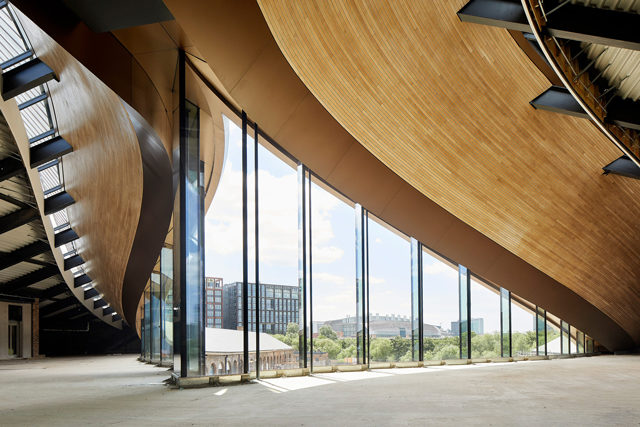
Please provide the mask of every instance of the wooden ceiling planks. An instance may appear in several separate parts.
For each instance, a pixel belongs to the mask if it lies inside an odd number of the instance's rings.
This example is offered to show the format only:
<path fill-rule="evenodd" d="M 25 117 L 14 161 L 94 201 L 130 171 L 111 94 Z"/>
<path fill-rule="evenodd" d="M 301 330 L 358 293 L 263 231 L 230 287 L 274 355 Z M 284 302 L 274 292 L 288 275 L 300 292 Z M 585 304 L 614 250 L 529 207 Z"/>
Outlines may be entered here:
<path fill-rule="evenodd" d="M 621 325 L 640 342 L 640 321 L 635 307 L 640 303 L 639 266 L 640 254 L 639 227 L 635 219 L 640 211 L 640 182 L 601 174 L 601 167 L 620 155 L 617 149 L 588 121 L 532 109 L 528 102 L 549 87 L 549 83 L 521 51 L 506 30 L 461 23 L 455 13 L 465 4 L 465 0 L 372 2 L 363 1 L 313 2 L 257 1 L 280 49 L 303 82 L 336 120 L 382 162 L 418 190 L 457 217 L 540 270 L 572 289 Z"/>

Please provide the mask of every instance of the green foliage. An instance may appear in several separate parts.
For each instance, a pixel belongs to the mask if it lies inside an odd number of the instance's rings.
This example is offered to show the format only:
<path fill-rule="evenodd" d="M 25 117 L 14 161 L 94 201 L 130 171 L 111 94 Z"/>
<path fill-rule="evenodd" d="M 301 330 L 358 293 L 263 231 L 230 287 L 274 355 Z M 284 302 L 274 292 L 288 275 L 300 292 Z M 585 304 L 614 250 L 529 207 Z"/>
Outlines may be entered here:
<path fill-rule="evenodd" d="M 402 362 L 406 362 L 413 361 L 413 355 L 411 350 L 409 350 L 401 357 L 400 357 L 398 361 Z"/>
<path fill-rule="evenodd" d="M 324 325 L 320 328 L 318 336 L 327 338 L 331 340 L 337 340 L 337 335 L 335 331 L 328 325 Z"/>
<path fill-rule="evenodd" d="M 299 325 L 296 323 L 292 323 L 294 322 L 287 324 L 287 335 L 294 334 L 297 336 L 299 331 Z"/>
<path fill-rule="evenodd" d="M 357 357 L 357 343 L 355 338 L 339 338 L 334 330 L 328 325 L 324 325 L 320 329 L 317 337 L 314 341 L 314 351 L 326 352 L 331 360 L 338 361 Z M 396 336 L 392 338 L 372 338 L 370 344 L 370 357 L 372 361 L 411 361 L 413 357 L 411 346 L 411 339 Z M 459 337 L 424 338 L 424 360 L 446 360 L 459 358 Z M 472 358 L 495 358 L 501 355 L 500 341 L 501 333 L 490 333 L 479 335 L 472 333 L 471 343 L 472 349 Z M 535 354 L 536 348 L 536 331 L 512 332 L 512 352 L 513 356 Z M 286 335 L 277 334 L 273 337 L 298 350 L 299 348 L 299 327 L 297 323 L 289 323 Z M 558 331 L 549 328 L 547 336 L 548 342 L 560 336 Z"/>
<path fill-rule="evenodd" d="M 501 353 L 500 338 L 500 333 L 487 333 L 482 335 L 472 334 L 471 344 L 472 356 L 474 358 L 493 358 L 500 357 Z"/>
<path fill-rule="evenodd" d="M 429 338 L 424 338 L 423 342 L 424 348 L 424 360 L 440 360 L 455 359 L 459 358 L 459 338 L 455 337 Z"/>
<path fill-rule="evenodd" d="M 392 358 L 393 350 L 393 346 L 391 340 L 382 338 L 375 338 L 371 340 L 370 347 L 370 354 L 371 360 L 376 361 L 388 361 Z"/>
<path fill-rule="evenodd" d="M 411 340 L 407 338 L 403 338 L 399 336 L 396 336 L 391 339 L 391 343 L 393 348 L 393 361 L 399 361 L 406 353 L 411 351 Z"/>
<path fill-rule="evenodd" d="M 523 333 L 521 332 L 512 332 L 512 353 L 514 356 L 535 354 L 536 350 L 536 335 L 535 331 L 528 331 Z"/>
<path fill-rule="evenodd" d="M 342 351 L 338 354 L 337 359 L 339 360 L 343 360 L 347 358 L 355 358 L 357 355 L 357 348 L 355 344 L 353 344 L 346 347 L 344 347 Z"/>
<path fill-rule="evenodd" d="M 314 351 L 327 352 L 330 359 L 335 359 L 339 356 L 337 355 L 343 350 L 340 344 L 335 340 L 325 337 L 319 337 L 314 340 Z"/>

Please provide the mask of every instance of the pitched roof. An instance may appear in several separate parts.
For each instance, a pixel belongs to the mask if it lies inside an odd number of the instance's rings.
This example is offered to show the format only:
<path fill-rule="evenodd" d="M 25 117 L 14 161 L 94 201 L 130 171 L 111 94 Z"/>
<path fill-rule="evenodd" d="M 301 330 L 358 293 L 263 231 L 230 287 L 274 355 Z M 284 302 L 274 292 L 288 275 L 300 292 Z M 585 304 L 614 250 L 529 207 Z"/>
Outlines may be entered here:
<path fill-rule="evenodd" d="M 205 351 L 208 353 L 239 353 L 243 351 L 243 331 L 239 330 L 222 329 L 218 328 L 205 328 Z M 265 333 L 260 333 L 260 351 L 283 350 L 292 350 L 292 347 L 282 342 L 270 335 Z M 249 351 L 254 353 L 255 349 L 256 332 L 249 332 Z"/>

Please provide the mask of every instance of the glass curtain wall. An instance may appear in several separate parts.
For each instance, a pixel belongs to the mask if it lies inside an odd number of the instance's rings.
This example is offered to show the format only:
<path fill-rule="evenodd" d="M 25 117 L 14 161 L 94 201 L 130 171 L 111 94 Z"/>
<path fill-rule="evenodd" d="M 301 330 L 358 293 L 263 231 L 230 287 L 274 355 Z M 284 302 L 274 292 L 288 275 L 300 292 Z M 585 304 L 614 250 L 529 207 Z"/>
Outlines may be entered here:
<path fill-rule="evenodd" d="M 512 350 L 511 315 L 511 295 L 509 291 L 503 288 L 500 288 L 501 329 L 501 357 L 511 357 Z"/>
<path fill-rule="evenodd" d="M 577 348 L 577 330 L 569 324 L 570 349 L 570 354 L 576 354 L 578 353 Z"/>
<path fill-rule="evenodd" d="M 141 361 L 147 361 L 146 356 L 146 321 L 145 310 L 146 312 L 145 296 L 144 291 L 142 298 L 143 300 L 140 311 L 140 337 L 141 341 L 140 356 Z"/>
<path fill-rule="evenodd" d="M 594 340 L 589 337 L 585 337 L 585 351 L 588 355 L 589 354 L 594 352 Z"/>
<path fill-rule="evenodd" d="M 456 331 L 460 338 L 460 359 L 471 359 L 471 340 L 472 336 L 470 332 L 471 306 L 470 296 L 471 282 L 470 273 L 466 267 L 460 265 L 458 266 L 459 294 L 459 320 L 456 325 Z"/>
<path fill-rule="evenodd" d="M 566 322 L 561 320 L 561 354 L 570 354 L 570 337 L 569 324 Z"/>
<path fill-rule="evenodd" d="M 471 316 L 470 327 L 472 339 L 471 340 L 471 352 L 472 358 L 492 358 L 499 357 L 501 353 L 500 344 L 500 324 L 501 320 L 500 311 L 500 294 L 498 289 L 474 276 L 471 277 Z"/>
<path fill-rule="evenodd" d="M 576 353 L 579 354 L 584 354 L 585 352 L 584 344 L 585 342 L 585 338 L 584 333 L 576 329 L 576 337 L 577 349 Z"/>
<path fill-rule="evenodd" d="M 423 276 L 422 265 L 422 245 L 414 238 L 410 238 L 411 252 L 411 352 L 413 361 L 422 361 L 423 349 L 423 324 L 421 324 L 423 318 L 422 309 L 423 302 L 422 295 L 423 285 L 422 280 Z"/>
<path fill-rule="evenodd" d="M 204 347 L 202 330 L 204 318 L 204 273 L 202 263 L 202 254 L 200 244 L 204 239 L 200 213 L 203 208 L 203 197 L 201 185 L 201 168 L 199 142 L 200 114 L 199 107 L 189 101 L 185 101 L 183 122 L 186 126 L 181 137 L 181 162 L 184 172 L 180 178 L 184 180 L 181 185 L 182 197 L 184 201 L 181 214 L 181 219 L 184 225 L 181 229 L 183 247 L 180 257 L 184 263 L 184 271 L 181 272 L 183 283 L 179 303 L 181 309 L 180 316 L 180 335 L 184 334 L 182 342 L 186 347 L 181 360 L 181 376 L 198 376 L 204 374 L 201 369 L 204 365 L 203 354 Z"/>
<path fill-rule="evenodd" d="M 459 320 L 458 281 L 458 270 L 457 266 L 440 257 L 423 246 L 422 262 L 423 278 L 423 345 L 424 351 L 422 360 L 437 360 L 458 359 L 460 355 L 460 337 L 458 331 Z"/>
<path fill-rule="evenodd" d="M 250 294 L 250 331 L 256 333 L 258 323 L 260 327 L 259 345 L 260 370 L 286 369 L 299 367 L 299 314 L 300 289 L 298 285 L 298 183 L 296 165 L 260 138 L 257 148 L 258 178 L 258 210 L 259 302 L 259 311 L 257 307 L 256 291 Z M 254 246 L 249 255 L 250 264 L 255 263 Z M 251 172 L 248 181 L 253 182 L 255 178 Z M 250 146 L 255 146 L 253 138 L 250 138 Z M 251 199 L 255 194 L 250 191 Z"/>
<path fill-rule="evenodd" d="M 370 348 L 369 321 L 369 298 L 368 245 L 368 226 L 367 211 L 359 204 L 355 204 L 355 235 L 356 243 L 355 247 L 356 257 L 356 351 L 357 363 L 364 364 L 368 364 L 370 360 L 369 355 Z"/>
<path fill-rule="evenodd" d="M 222 307 L 222 328 L 206 328 L 206 368 L 210 374 L 237 374 L 246 369 L 276 369 L 300 366 L 310 361 L 317 366 L 385 361 L 431 360 L 464 357 L 492 358 L 501 355 L 528 355 L 555 351 L 554 342 L 558 338 L 557 353 L 571 349 L 570 329 L 567 324 L 567 338 L 560 344 L 560 320 L 509 293 L 471 276 L 464 266 L 455 266 L 422 248 L 422 264 L 417 263 L 408 238 L 381 221 L 370 217 L 363 207 L 341 197 L 314 177 L 308 169 L 269 143 L 254 144 L 252 123 L 246 122 L 248 133 L 243 144 L 243 132 L 237 122 L 224 117 L 226 145 L 223 169 L 206 220 L 206 276 L 223 280 L 222 301 L 213 301 Z M 198 107 L 186 101 L 188 150 L 195 154 L 199 112 Z M 187 197 L 194 202 L 201 167 L 192 155 L 187 161 Z M 144 323 L 144 354 L 151 358 L 148 322 L 154 317 L 149 311 L 149 294 L 147 290 Z M 192 237 L 188 250 L 194 252 L 202 231 L 187 218 Z M 165 292 L 160 285 L 161 304 L 181 296 Z M 573 353 L 580 350 L 580 338 L 573 338 Z M 423 349 L 417 353 L 414 338 L 419 337 Z M 203 306 L 204 295 L 200 295 L 199 305 Z M 197 341 L 197 337 L 187 337 L 186 341 Z M 313 351 L 310 360 L 305 347 Z M 161 359 L 166 354 L 162 344 Z M 198 269 L 188 268 L 190 275 Z"/>
<path fill-rule="evenodd" d="M 537 329 L 537 319 L 535 311 L 535 306 L 522 298 L 512 293 L 511 296 L 511 316 L 512 338 L 512 356 L 516 357 L 531 356 L 537 355 L 537 337 L 536 333 Z M 542 324 L 543 329 L 544 331 L 544 324 Z"/>
<path fill-rule="evenodd" d="M 537 318 L 536 330 L 537 334 L 537 355 L 547 356 L 547 330 L 546 311 L 542 308 L 536 306 Z"/>
<path fill-rule="evenodd" d="M 161 251 L 160 264 L 161 305 L 162 319 L 161 363 L 164 365 L 171 365 L 173 358 L 173 265 L 173 250 L 167 247 L 163 247 Z"/>
<path fill-rule="evenodd" d="M 243 316 L 242 307 L 243 253 L 242 146 L 242 135 L 241 128 L 227 117 L 223 117 L 225 140 L 225 157 L 221 174 L 210 207 L 205 216 L 205 276 L 222 279 L 223 286 L 221 294 L 213 294 L 216 299 L 221 296 L 222 308 L 222 328 L 206 328 L 205 334 L 206 356 L 206 365 L 208 372 L 215 375 L 241 374 L 243 364 Z"/>
<path fill-rule="evenodd" d="M 144 320 L 145 342 L 144 351 L 145 355 L 144 360 L 150 363 L 152 354 L 151 347 L 151 338 L 152 332 L 151 317 L 150 294 L 150 287 L 149 282 L 144 292 Z"/>
<path fill-rule="evenodd" d="M 409 239 L 398 231 L 369 214 L 368 224 L 369 278 L 369 297 L 370 307 L 368 312 L 370 341 L 370 361 L 381 362 L 411 361 L 413 359 L 411 349 L 411 251 Z"/>
<path fill-rule="evenodd" d="M 313 177 L 311 181 L 311 196 L 312 206 L 311 210 L 312 262 L 312 305 L 313 320 L 312 331 L 314 352 L 313 357 L 313 367 L 322 366 L 352 364 L 357 364 L 356 331 L 355 252 L 354 207 L 351 203 Z"/>
<path fill-rule="evenodd" d="M 162 313 L 160 301 L 161 301 L 160 282 L 160 275 L 157 273 L 152 273 L 150 283 L 150 302 L 151 324 L 151 363 L 161 363 L 161 348 L 162 326 Z"/>
<path fill-rule="evenodd" d="M 546 314 L 547 326 L 546 330 L 547 350 L 547 355 L 557 355 L 561 354 L 562 350 L 561 345 L 561 337 L 560 330 L 561 322 L 559 318 L 551 313 L 550 314 L 547 310 Z"/>

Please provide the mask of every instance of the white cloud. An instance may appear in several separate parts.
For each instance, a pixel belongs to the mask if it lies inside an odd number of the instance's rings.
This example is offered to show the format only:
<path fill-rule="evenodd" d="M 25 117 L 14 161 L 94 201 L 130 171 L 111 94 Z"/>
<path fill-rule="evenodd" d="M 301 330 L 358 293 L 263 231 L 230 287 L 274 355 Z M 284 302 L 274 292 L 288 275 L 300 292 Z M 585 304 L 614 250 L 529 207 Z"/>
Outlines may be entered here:
<path fill-rule="evenodd" d="M 298 256 L 298 204 L 297 172 L 292 169 L 290 173 L 276 176 L 267 170 L 259 169 L 260 261 L 273 265 L 297 268 Z M 239 160 L 228 155 L 225 161 L 224 169 L 210 208 L 205 217 L 205 236 L 207 252 L 216 255 L 242 255 L 242 174 Z M 313 264 L 330 264 L 342 258 L 344 250 L 331 244 L 335 236 L 331 220 L 332 210 L 338 206 L 339 201 L 324 191 L 318 191 L 315 186 L 312 193 L 313 247 Z M 240 137 L 239 128 L 230 124 L 230 145 L 236 146 Z M 248 175 L 249 195 L 253 194 L 254 173 Z M 253 208 L 250 200 L 249 212 L 251 224 Z M 249 237 L 251 244 L 253 229 L 250 224 Z M 254 252 L 250 250 L 250 259 Z M 237 147 L 230 150 L 237 151 Z"/>
<path fill-rule="evenodd" d="M 324 284 L 341 285 L 345 285 L 345 278 L 341 276 L 336 275 L 324 272 L 320 272 L 318 273 L 314 272 L 313 275 L 314 284 Z"/>
<path fill-rule="evenodd" d="M 377 285 L 382 284 L 386 282 L 384 278 L 375 277 L 373 276 L 369 276 L 369 284 L 372 285 Z"/>
<path fill-rule="evenodd" d="M 458 271 L 454 269 L 441 262 L 437 261 L 433 263 L 425 266 L 424 265 L 423 270 L 424 274 L 431 275 L 438 275 L 443 274 L 451 278 L 458 278 Z"/>

